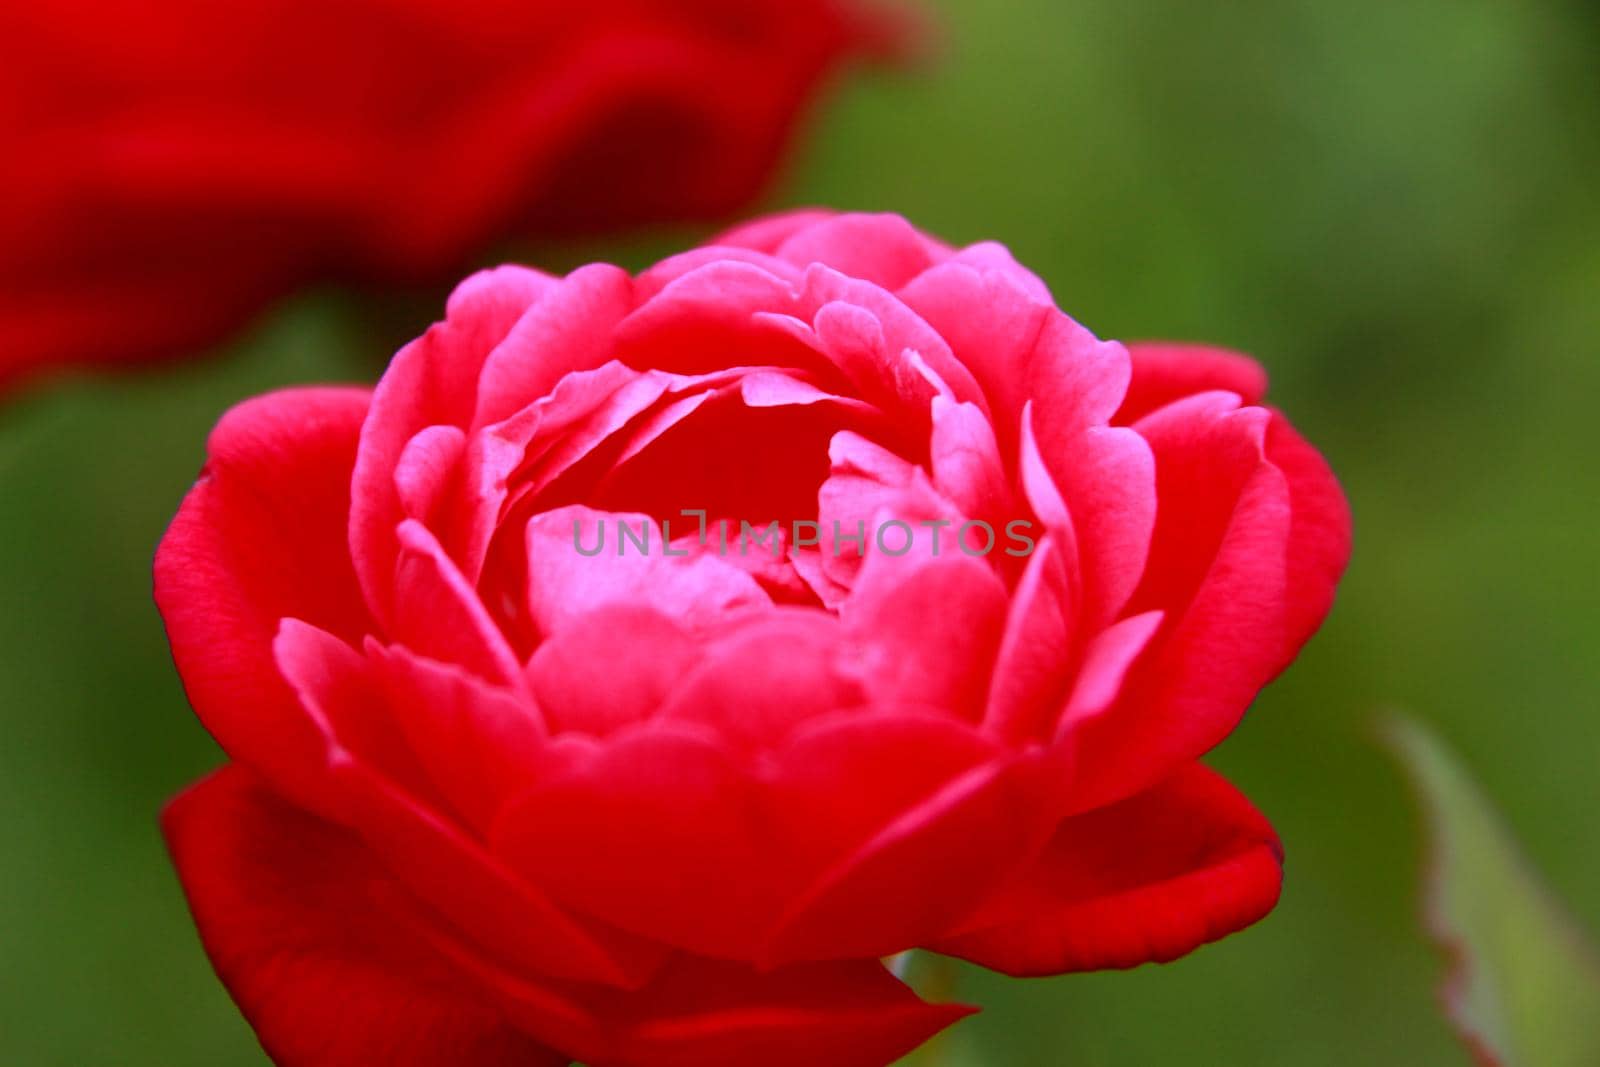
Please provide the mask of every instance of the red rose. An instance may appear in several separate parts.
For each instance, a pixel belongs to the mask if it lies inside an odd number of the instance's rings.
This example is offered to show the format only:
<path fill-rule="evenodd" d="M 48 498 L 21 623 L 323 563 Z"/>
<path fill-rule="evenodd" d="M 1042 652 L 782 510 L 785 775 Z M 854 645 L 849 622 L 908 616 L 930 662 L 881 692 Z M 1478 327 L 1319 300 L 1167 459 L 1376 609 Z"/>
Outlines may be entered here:
<path fill-rule="evenodd" d="M 515 266 L 475 275 L 455 291 L 445 321 L 403 350 L 376 389 L 291 390 L 241 404 L 216 428 L 207 465 L 156 557 L 156 593 L 192 704 L 235 762 L 170 805 L 165 827 L 208 952 L 270 1052 L 285 1065 L 587 1063 L 601 1067 L 883 1065 L 960 1016 L 963 1009 L 922 1004 L 878 960 L 920 945 L 1014 974 L 1049 974 L 1170 959 L 1261 918 L 1278 898 L 1281 851 L 1268 822 L 1199 762 L 1324 618 L 1349 549 L 1346 504 L 1323 460 L 1261 398 L 1265 377 L 1249 359 L 1212 350 L 1102 343 L 1055 308 L 1046 287 L 993 243 L 952 251 L 896 218 L 806 213 L 757 222 L 635 277 L 600 264 L 559 279 Z"/>
<path fill-rule="evenodd" d="M 167 0 L 146 4 L 55 0 L 5 6 L 0 21 L 0 385 L 28 372 L 68 363 L 113 363 L 165 355 L 217 341 L 269 301 L 302 284 L 330 278 L 413 281 L 451 272 L 497 237 L 724 215 L 754 197 L 770 173 L 804 104 L 844 55 L 882 44 L 893 31 L 866 19 L 855 0 L 237 0 Z"/>

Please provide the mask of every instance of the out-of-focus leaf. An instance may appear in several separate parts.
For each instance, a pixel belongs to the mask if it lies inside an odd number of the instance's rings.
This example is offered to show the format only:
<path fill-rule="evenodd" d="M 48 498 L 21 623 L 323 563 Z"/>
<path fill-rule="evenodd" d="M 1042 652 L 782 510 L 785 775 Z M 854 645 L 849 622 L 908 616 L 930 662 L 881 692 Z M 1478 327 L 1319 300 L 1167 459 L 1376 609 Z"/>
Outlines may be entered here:
<path fill-rule="evenodd" d="M 1413 780 L 1422 804 L 1429 840 L 1424 893 L 1425 917 L 1430 933 L 1447 955 L 1449 971 L 1441 990 L 1446 1012 L 1480 1062 L 1495 1067 L 1593 1067 L 1600 1064 L 1600 960 L 1577 923 L 1539 878 L 1496 809 L 1452 753 L 1422 723 L 1398 717 L 1384 724 L 1384 737 Z"/>
<path fill-rule="evenodd" d="M 926 999 L 937 1002 L 960 1000 L 959 990 L 961 965 L 951 958 L 920 951 L 910 951 L 895 957 L 890 964 L 896 975 L 906 981 Z M 959 1026 L 940 1033 L 927 1043 L 898 1062 L 894 1067 L 987 1067 Z"/>

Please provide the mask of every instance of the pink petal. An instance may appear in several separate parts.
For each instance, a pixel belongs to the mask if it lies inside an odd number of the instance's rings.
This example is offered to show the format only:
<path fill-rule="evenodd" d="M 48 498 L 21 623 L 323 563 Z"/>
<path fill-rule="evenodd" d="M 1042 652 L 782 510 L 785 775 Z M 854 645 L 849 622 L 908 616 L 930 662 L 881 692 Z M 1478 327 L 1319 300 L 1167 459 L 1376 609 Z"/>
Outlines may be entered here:
<path fill-rule="evenodd" d="M 399 527 L 400 552 L 393 581 L 394 603 L 390 634 L 395 641 L 429 658 L 461 665 L 484 678 L 520 690 L 525 686 L 520 666 L 507 641 L 473 589 L 427 527 L 409 518 Z"/>
<path fill-rule="evenodd" d="M 1286 663 L 1284 645 L 1291 504 L 1286 480 L 1263 456 L 1268 413 L 1261 408 L 1238 408 L 1231 394 L 1201 394 L 1162 409 L 1138 425 L 1156 455 L 1160 508 L 1147 571 L 1129 609 L 1136 613 L 1160 609 L 1167 617 L 1159 645 L 1132 670 L 1115 709 L 1072 725 L 1079 754 L 1078 804 L 1096 807 L 1145 788 L 1216 745 L 1234 728 L 1257 693 Z"/>
<path fill-rule="evenodd" d="M 1091 332 L 1062 313 L 1053 310 L 1044 317 L 1042 328 L 1023 359 L 1027 394 L 1037 414 L 1041 442 L 1052 464 L 1068 458 L 1054 451 L 1055 442 L 1072 441 L 1081 430 L 1108 424 L 1126 393 L 1131 373 L 1130 359 L 1120 342 L 1099 340 Z"/>
<path fill-rule="evenodd" d="M 441 537 L 469 580 L 477 580 L 493 537 L 500 528 L 513 480 L 519 497 L 533 494 L 589 455 L 614 432 L 658 399 L 665 385 L 613 361 L 593 370 L 568 374 L 550 392 L 502 422 L 482 428 L 469 441 L 462 495 L 453 522 L 444 522 Z"/>
<path fill-rule="evenodd" d="M 706 373 L 732 366 L 758 365 L 807 369 L 826 375 L 832 373 L 828 361 L 760 313 L 797 314 L 798 292 L 788 279 L 747 262 L 718 259 L 677 278 L 632 313 L 618 328 L 616 357 L 639 369 L 653 368 L 684 374 Z"/>
<path fill-rule="evenodd" d="M 510 478 L 516 486 L 512 504 L 535 499 L 562 479 L 572 477 L 576 468 L 587 467 L 589 481 L 599 480 L 608 468 L 616 449 L 623 447 L 626 429 L 666 395 L 674 382 L 672 376 L 652 372 L 636 373 L 612 361 L 593 371 L 572 373 L 560 381 L 551 393 L 485 433 L 518 462 L 494 472 L 498 483 Z"/>
<path fill-rule="evenodd" d="M 1033 513 L 1048 531 L 1056 535 L 1076 569 L 1079 558 L 1076 535 L 1061 487 L 1044 458 L 1035 430 L 1036 414 L 1031 401 L 1023 407 L 1020 430 L 1019 468 L 1024 497 Z"/>
<path fill-rule="evenodd" d="M 778 746 L 798 725 L 829 712 L 862 704 L 865 698 L 857 664 L 847 661 L 847 642 L 834 616 L 807 609 L 781 609 L 735 622 L 728 633 L 702 652 L 699 664 L 682 678 L 658 713 L 661 720 L 700 724 L 712 730 L 724 744 L 741 751 L 753 752 Z"/>
<path fill-rule="evenodd" d="M 906 556 L 894 557 L 878 551 L 871 552 L 857 577 L 853 594 L 840 610 L 848 636 L 859 657 L 866 688 L 875 702 L 926 705 L 974 722 L 981 717 L 1008 606 L 1007 591 L 991 567 L 954 546 L 936 557 L 930 544 L 920 544 Z"/>
<path fill-rule="evenodd" d="M 1071 735 L 1083 721 L 1106 712 L 1120 697 L 1129 672 L 1138 658 L 1149 646 L 1164 620 L 1164 612 L 1151 611 L 1124 619 L 1095 635 L 1085 646 L 1070 695 L 1058 720 L 1057 736 Z"/>
<path fill-rule="evenodd" d="M 1062 315 L 1049 318 L 1034 351 L 1029 371 L 1035 382 L 1028 404 L 1037 452 L 1068 510 L 1083 567 L 1083 625 L 1095 629 L 1116 618 L 1139 583 L 1148 553 L 1157 507 L 1154 461 L 1147 443 L 1134 431 L 1105 427 L 1121 396 L 1128 378 L 1128 360 L 1119 345 L 1100 342 Z"/>
<path fill-rule="evenodd" d="M 828 581 L 846 587 L 852 584 L 863 557 L 872 550 L 880 529 L 879 519 L 904 521 L 913 527 L 913 533 L 925 536 L 930 529 L 945 533 L 958 527 L 964 517 L 934 489 L 925 471 L 891 451 L 856 433 L 845 431 L 834 435 L 829 444 L 830 473 L 818 491 L 820 570 Z M 948 528 L 921 527 L 921 522 L 949 522 Z"/>
<path fill-rule="evenodd" d="M 969 403 L 956 404 L 944 397 L 935 397 L 933 403 L 933 430 L 930 447 L 930 465 L 935 486 L 963 515 L 1002 524 L 1016 516 L 1011 513 L 1011 497 L 1006 470 L 1000 455 L 994 429 L 977 406 Z"/>
<path fill-rule="evenodd" d="M 1070 514 L 1083 568 L 1082 623 L 1086 629 L 1100 628 L 1119 616 L 1143 578 L 1158 511 L 1155 460 L 1145 439 L 1129 428 L 1090 427 L 1067 441 L 1039 443 L 1054 473 Z"/>
<path fill-rule="evenodd" d="M 675 280 L 711 264 L 724 261 L 745 263 L 766 273 L 787 280 L 797 290 L 804 274 L 792 264 L 769 253 L 714 240 L 706 245 L 673 255 L 649 267 L 636 279 L 635 292 L 640 305 L 649 301 Z"/>
<path fill-rule="evenodd" d="M 648 516 L 601 512 L 576 506 L 539 514 L 527 526 L 530 611 L 541 633 L 554 634 L 602 605 L 618 602 L 645 604 L 693 628 L 714 624 L 735 609 L 769 606 L 770 599 L 750 575 L 712 555 L 668 556 L 663 551 L 662 531 Z M 649 552 L 641 552 L 633 541 L 620 541 L 619 526 L 626 525 L 635 537 L 648 537 Z M 586 556 L 601 535 L 606 539 L 601 552 Z"/>
<path fill-rule="evenodd" d="M 818 221 L 795 231 L 775 250 L 777 256 L 801 268 L 820 263 L 851 277 L 861 279 L 890 290 L 896 289 L 932 265 L 936 257 L 948 253 L 897 215 L 844 214 Z"/>
<path fill-rule="evenodd" d="M 446 319 L 397 353 L 373 395 L 370 414 L 361 432 L 361 446 L 352 481 L 348 547 L 369 606 L 378 619 L 388 621 L 395 558 L 400 550 L 394 533 L 405 514 L 392 478 L 406 444 L 425 427 L 436 425 L 470 426 L 476 401 L 477 381 L 484 360 L 529 306 L 537 302 L 555 280 L 525 268 L 505 267 L 475 275 L 458 287 L 448 303 Z"/>
<path fill-rule="evenodd" d="M 528 668 L 530 683 L 552 732 L 574 731 L 602 737 L 652 716 L 699 658 L 700 646 L 690 631 L 663 614 L 642 604 L 619 601 L 601 605 L 557 630 L 539 646 Z"/>
<path fill-rule="evenodd" d="M 1059 539 L 1046 534 L 1033 550 L 1018 586 L 1013 590 L 989 688 L 983 722 L 985 732 L 1009 741 L 1042 740 L 1052 727 L 1071 671 L 1077 637 L 1075 578 L 1070 561 L 1064 557 Z"/>
<path fill-rule="evenodd" d="M 1001 274 L 1034 301 L 1044 305 L 1055 306 L 1055 302 L 1047 285 L 1034 273 L 1021 265 L 1005 245 L 992 241 L 984 241 L 962 248 L 944 261 L 973 268 L 980 272 L 996 272 Z"/>
<path fill-rule="evenodd" d="M 592 264 L 547 287 L 539 301 L 529 307 L 485 358 L 477 383 L 474 427 L 496 423 L 549 393 L 561 378 L 572 372 L 596 369 L 610 359 L 614 329 L 633 308 L 633 281 L 626 272 L 607 264 Z"/>
<path fill-rule="evenodd" d="M 988 402 L 969 369 L 956 358 L 945 338 L 892 293 L 875 284 L 848 276 L 825 265 L 816 264 L 808 268 L 799 306 L 808 312 L 822 351 L 849 377 L 864 398 L 888 410 L 903 409 L 907 415 L 924 421 L 928 416 L 926 405 L 933 395 L 947 392 L 954 400 L 974 403 L 987 414 Z"/>
<path fill-rule="evenodd" d="M 509 796 L 520 789 L 537 765 L 546 734 L 541 714 L 525 697 L 488 683 L 460 667 L 428 659 L 400 646 L 382 646 L 369 639 L 364 649 L 374 685 L 383 698 L 386 715 L 405 740 L 433 787 L 471 828 L 483 835 Z"/>
<path fill-rule="evenodd" d="M 1199 765 L 1191 765 L 1161 784 L 1120 803 L 1064 820 L 1035 868 L 1011 888 L 997 895 L 969 925 L 969 931 L 931 946 L 935 949 L 1014 976 L 1039 976 L 1169 961 L 1259 920 L 1276 905 L 1282 880 L 1282 852 L 1272 828 L 1247 800 L 1218 775 Z"/>
<path fill-rule="evenodd" d="M 1027 370 L 1034 348 L 1050 317 L 1060 314 L 1007 272 L 977 269 L 962 263 L 949 262 L 930 269 L 900 289 L 897 296 L 946 341 L 955 358 L 965 366 L 981 388 L 992 419 L 1002 455 L 1014 455 L 1019 435 L 1018 418 L 1029 395 Z"/>
<path fill-rule="evenodd" d="M 394 470 L 394 483 L 405 517 L 429 524 L 450 496 L 466 446 L 466 434 L 457 426 L 432 426 L 418 432 L 406 445 Z"/>
<path fill-rule="evenodd" d="M 707 511 L 710 517 L 731 519 L 737 535 L 741 520 L 760 526 L 775 521 L 786 527 L 791 519 L 812 513 L 817 489 L 827 474 L 827 444 L 834 434 L 860 425 L 861 405 L 848 403 L 779 403 L 775 390 L 752 386 L 761 406 L 746 403 L 743 380 L 706 392 L 695 392 L 664 403 L 634 424 L 620 441 L 610 467 L 581 499 L 606 510 L 644 512 L 672 519 L 689 507 Z"/>

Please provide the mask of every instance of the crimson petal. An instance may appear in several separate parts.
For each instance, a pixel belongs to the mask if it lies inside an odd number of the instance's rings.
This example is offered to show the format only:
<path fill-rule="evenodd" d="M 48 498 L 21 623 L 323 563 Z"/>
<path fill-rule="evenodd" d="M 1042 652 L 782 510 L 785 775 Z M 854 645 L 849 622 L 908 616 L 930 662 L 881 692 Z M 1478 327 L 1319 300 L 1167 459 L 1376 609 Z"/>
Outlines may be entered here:
<path fill-rule="evenodd" d="M 282 617 L 302 618 L 353 642 L 370 628 L 344 544 L 344 522 L 349 510 L 350 474 L 369 393 L 354 389 L 297 389 L 270 394 L 241 404 L 226 414 L 210 437 L 208 464 L 168 530 L 155 556 L 155 595 L 189 699 L 200 719 L 230 754 L 249 763 L 305 804 L 319 792 L 312 780 L 323 762 L 326 741 L 305 719 L 273 663 L 271 647 Z"/>
<path fill-rule="evenodd" d="M 1013 976 L 1038 976 L 1168 961 L 1258 921 L 1274 907 L 1282 885 L 1282 850 L 1267 820 L 1221 776 L 1195 763 L 1154 788 L 1118 804 L 1064 820 L 1034 869 L 1014 886 L 996 896 L 962 934 L 930 947 Z"/>
<path fill-rule="evenodd" d="M 442 1063 L 471 1067 L 564 1067 L 569 1061 L 510 1025 L 471 982 L 406 928 L 417 920 L 415 908 L 352 835 L 287 805 L 243 768 L 231 765 L 182 793 L 163 812 L 163 828 L 208 955 L 273 1060 L 282 1067 L 362 1067 L 376 1063 L 405 1067 L 434 1067 Z"/>

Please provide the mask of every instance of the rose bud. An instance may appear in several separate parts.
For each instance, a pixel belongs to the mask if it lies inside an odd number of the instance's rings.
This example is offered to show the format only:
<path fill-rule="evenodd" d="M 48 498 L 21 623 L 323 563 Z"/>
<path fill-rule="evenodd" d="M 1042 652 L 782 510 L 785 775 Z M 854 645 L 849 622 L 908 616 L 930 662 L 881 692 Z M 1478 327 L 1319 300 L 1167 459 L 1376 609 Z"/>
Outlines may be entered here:
<path fill-rule="evenodd" d="M 500 239 L 612 230 L 643 222 L 726 218 L 763 191 L 807 106 L 844 59 L 900 47 L 906 34 L 863 0 L 390 0 L 162 0 L 140 4 L 53 0 L 8 6 L 0 15 L 0 373 L 0 388 L 26 375 L 75 364 L 116 364 L 187 353 L 221 341 L 272 301 L 303 286 L 334 280 L 372 287 L 445 283 Z"/>
<path fill-rule="evenodd" d="M 992 242 L 954 250 L 892 217 L 811 213 L 761 220 L 634 276 L 600 263 L 559 278 L 513 265 L 473 276 L 454 292 L 445 319 L 399 353 L 375 389 L 305 388 L 258 397 L 228 412 L 156 559 L 156 595 L 191 704 L 234 762 L 172 802 L 164 826 L 207 952 L 271 1055 L 285 1065 L 586 1063 L 598 1067 L 882 1067 L 968 1010 L 923 1003 L 880 960 L 919 946 L 1015 975 L 1046 975 L 1172 959 L 1262 918 L 1279 897 L 1282 851 L 1270 825 L 1231 785 L 1196 761 L 1234 728 L 1259 689 L 1288 664 L 1327 613 L 1350 546 L 1346 502 L 1322 458 L 1262 398 L 1265 375 L 1250 359 L 1210 349 L 1102 342 L 1056 308 L 1045 285 Z"/>

